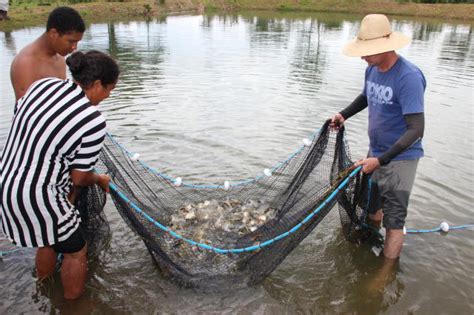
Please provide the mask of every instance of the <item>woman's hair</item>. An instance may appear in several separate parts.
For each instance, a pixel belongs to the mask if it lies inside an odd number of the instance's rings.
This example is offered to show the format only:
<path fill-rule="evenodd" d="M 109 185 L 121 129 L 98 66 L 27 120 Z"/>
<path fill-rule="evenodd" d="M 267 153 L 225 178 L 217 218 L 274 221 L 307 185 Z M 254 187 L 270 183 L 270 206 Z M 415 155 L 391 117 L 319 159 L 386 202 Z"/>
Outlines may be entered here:
<path fill-rule="evenodd" d="M 68 66 L 74 80 L 80 84 L 84 88 L 89 88 L 96 80 L 100 80 L 101 84 L 104 86 L 115 83 L 117 82 L 120 70 L 116 62 L 111 57 L 104 53 L 94 50 L 92 50 L 85 53 L 79 51 L 72 54 L 66 59 L 66 63 Z"/>

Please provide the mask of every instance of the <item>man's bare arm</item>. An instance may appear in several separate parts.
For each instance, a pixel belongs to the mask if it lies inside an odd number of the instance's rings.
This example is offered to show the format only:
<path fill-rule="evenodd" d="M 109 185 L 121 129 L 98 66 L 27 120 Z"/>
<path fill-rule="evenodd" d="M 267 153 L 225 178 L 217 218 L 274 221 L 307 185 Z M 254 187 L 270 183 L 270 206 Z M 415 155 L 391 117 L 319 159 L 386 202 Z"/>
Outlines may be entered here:
<path fill-rule="evenodd" d="M 36 81 L 36 77 L 35 73 L 34 66 L 31 62 L 22 58 L 15 58 L 12 64 L 10 72 L 11 82 L 14 90 L 16 101 L 22 97 L 26 92 L 30 85 L 35 81 Z"/>
<path fill-rule="evenodd" d="M 12 84 L 15 94 L 16 100 L 22 97 L 33 83 L 38 80 L 49 77 L 53 77 L 61 79 L 66 79 L 66 65 L 62 56 L 56 56 L 47 61 L 41 58 L 34 58 L 30 56 L 21 55 L 21 52 L 14 60 L 11 67 L 10 75 Z"/>

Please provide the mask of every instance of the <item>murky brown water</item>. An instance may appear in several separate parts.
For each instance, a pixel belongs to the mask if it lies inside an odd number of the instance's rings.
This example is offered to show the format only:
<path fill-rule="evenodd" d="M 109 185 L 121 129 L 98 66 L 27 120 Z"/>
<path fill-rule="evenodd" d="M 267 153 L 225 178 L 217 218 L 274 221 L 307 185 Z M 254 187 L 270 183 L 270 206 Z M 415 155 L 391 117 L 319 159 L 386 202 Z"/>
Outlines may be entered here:
<path fill-rule="evenodd" d="M 123 75 L 112 97 L 99 106 L 108 120 L 108 130 L 132 151 L 139 152 L 142 159 L 166 174 L 182 177 L 184 181 L 213 183 L 252 177 L 285 158 L 300 146 L 301 140 L 318 128 L 331 114 L 347 105 L 361 90 L 365 62 L 341 55 L 342 45 L 356 34 L 360 17 L 327 15 L 300 16 L 261 13 L 232 16 L 189 16 L 169 17 L 159 21 L 90 25 L 79 48 L 110 51 L 120 63 Z M 371 293 L 368 289 L 380 267 L 380 261 L 365 247 L 358 248 L 343 239 L 336 210 L 330 214 L 317 228 L 261 285 L 243 290 L 226 290 L 211 294 L 180 288 L 160 276 L 141 240 L 125 225 L 111 203 L 106 209 L 113 233 L 110 245 L 91 266 L 86 295 L 75 303 L 64 303 L 58 277 L 41 287 L 36 284 L 33 272 L 34 251 L 22 250 L 0 258 L 0 312 L 5 314 L 24 313 L 237 313 L 280 314 L 307 313 L 472 314 L 474 310 L 473 260 L 474 232 L 469 230 L 440 234 L 408 235 L 400 262 L 383 293 Z M 396 29 L 414 37 L 413 43 L 399 52 L 420 66 L 427 78 L 425 147 L 426 155 L 420 163 L 407 221 L 407 228 L 434 228 L 445 220 L 454 225 L 472 223 L 474 156 L 473 143 L 474 39 L 472 25 L 397 19 L 394 24 Z M 0 143 L 5 139 L 14 101 L 9 79 L 9 65 L 16 52 L 42 33 L 43 27 L 0 34 Z M 363 157 L 367 151 L 366 114 L 359 114 L 347 123 L 353 158 Z"/>

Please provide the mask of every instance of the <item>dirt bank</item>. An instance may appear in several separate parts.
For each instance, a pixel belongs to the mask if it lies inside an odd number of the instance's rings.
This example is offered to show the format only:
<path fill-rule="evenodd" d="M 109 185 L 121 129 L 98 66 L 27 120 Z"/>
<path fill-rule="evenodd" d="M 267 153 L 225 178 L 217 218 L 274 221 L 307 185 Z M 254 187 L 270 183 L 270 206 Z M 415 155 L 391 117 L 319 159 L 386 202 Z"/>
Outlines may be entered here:
<path fill-rule="evenodd" d="M 329 12 L 362 14 L 378 12 L 390 15 L 424 17 L 429 17 L 446 20 L 462 20 L 470 23 L 474 22 L 474 4 L 432 4 L 400 3 L 390 0 L 379 1 L 367 0 L 342 0 L 338 1 L 320 0 L 261 0 L 257 1 L 253 0 L 170 0 L 160 1 L 145 0 L 129 2 L 93 2 L 73 4 L 68 4 L 77 9 L 88 23 L 120 20 L 153 18 L 170 14 L 193 12 L 201 13 L 207 11 L 237 12 L 241 10 L 267 10 L 313 12 Z M 49 12 L 58 4 L 46 5 L 42 1 L 40 5 L 33 3 L 25 4 L 13 2 L 9 12 L 10 20 L 0 22 L 0 31 L 7 31 L 27 27 L 45 24 Z"/>

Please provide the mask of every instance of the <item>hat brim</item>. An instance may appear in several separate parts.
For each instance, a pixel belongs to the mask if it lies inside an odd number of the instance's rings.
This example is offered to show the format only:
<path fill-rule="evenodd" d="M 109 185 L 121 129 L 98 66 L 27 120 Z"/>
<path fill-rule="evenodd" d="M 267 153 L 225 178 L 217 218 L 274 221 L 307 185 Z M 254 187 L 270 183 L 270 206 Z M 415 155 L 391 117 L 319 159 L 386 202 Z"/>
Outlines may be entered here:
<path fill-rule="evenodd" d="M 411 39 L 403 34 L 395 32 L 392 32 L 389 36 L 375 39 L 371 40 L 361 40 L 356 38 L 351 41 L 344 47 L 343 52 L 346 56 L 357 57 L 368 56 L 399 49 L 410 43 Z"/>

